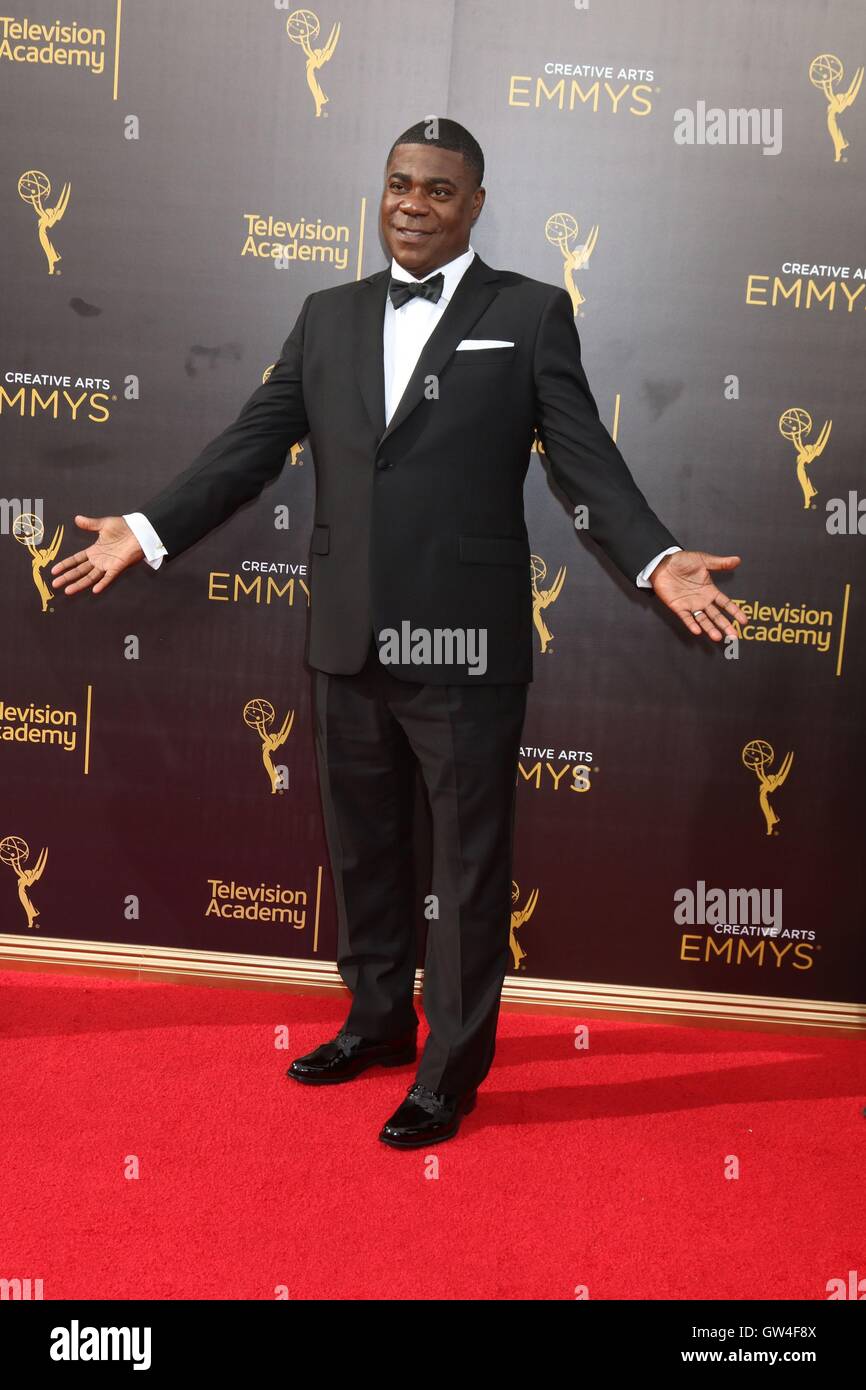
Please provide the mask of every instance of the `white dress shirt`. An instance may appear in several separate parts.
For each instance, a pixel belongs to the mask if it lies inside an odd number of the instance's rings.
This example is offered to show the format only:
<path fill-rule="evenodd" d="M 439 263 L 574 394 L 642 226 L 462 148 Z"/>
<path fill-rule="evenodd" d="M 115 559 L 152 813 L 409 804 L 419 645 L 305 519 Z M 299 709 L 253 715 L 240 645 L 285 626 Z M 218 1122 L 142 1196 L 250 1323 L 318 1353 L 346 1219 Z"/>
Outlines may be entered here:
<path fill-rule="evenodd" d="M 389 296 L 386 297 L 383 331 L 383 355 L 386 424 L 390 422 L 408 383 L 423 348 L 450 301 L 462 277 L 474 258 L 475 253 L 470 244 L 466 251 L 430 274 L 444 274 L 444 283 L 440 298 L 436 303 L 420 298 L 411 299 L 396 310 Z M 123 516 L 141 546 L 148 564 L 156 570 L 167 553 L 152 525 L 143 513 L 130 513 Z M 655 556 L 635 579 L 639 587 L 650 588 L 649 576 L 663 557 L 682 547 L 671 547 Z M 392 258 L 391 273 L 393 278 L 408 281 L 417 279 Z"/>

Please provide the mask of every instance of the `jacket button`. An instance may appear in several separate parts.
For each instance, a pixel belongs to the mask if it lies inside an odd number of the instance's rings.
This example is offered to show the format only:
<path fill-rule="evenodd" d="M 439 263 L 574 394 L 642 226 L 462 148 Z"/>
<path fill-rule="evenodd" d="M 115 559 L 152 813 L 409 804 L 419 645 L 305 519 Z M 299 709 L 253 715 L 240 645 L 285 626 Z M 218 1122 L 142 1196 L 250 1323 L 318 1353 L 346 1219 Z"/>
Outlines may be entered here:
<path fill-rule="evenodd" d="M 379 471 L 385 471 L 393 467 L 393 463 L 389 460 L 385 458 L 378 458 L 376 461 L 376 469 Z"/>

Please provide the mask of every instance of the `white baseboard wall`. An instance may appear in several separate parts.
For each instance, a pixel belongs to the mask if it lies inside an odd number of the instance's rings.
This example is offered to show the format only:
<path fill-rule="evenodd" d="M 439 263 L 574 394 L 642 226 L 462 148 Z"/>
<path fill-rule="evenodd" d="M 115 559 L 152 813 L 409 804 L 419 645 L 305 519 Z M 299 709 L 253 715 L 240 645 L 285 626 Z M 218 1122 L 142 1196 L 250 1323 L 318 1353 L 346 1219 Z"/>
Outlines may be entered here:
<path fill-rule="evenodd" d="M 851 1033 L 866 1031 L 866 1005 L 862 1004 L 575 981 L 553 980 L 506 975 L 502 997 L 503 1008 L 529 1012 L 560 1011 L 576 1016 L 639 1016 L 647 1021 L 812 1033 Z M 317 992 L 345 990 L 334 962 L 245 955 L 210 951 L 0 934 L 0 968 L 50 972 L 101 974 L 185 983 Z M 416 973 L 416 990 L 421 988 L 422 971 Z"/>

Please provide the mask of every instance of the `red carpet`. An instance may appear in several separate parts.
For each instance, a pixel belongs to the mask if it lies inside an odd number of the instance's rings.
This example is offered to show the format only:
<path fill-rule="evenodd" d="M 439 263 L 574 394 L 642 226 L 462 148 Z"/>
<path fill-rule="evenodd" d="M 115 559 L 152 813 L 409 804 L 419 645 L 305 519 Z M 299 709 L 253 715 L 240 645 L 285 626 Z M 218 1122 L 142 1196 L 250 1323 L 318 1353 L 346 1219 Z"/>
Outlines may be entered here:
<path fill-rule="evenodd" d="M 0 1277 L 43 1278 L 45 1298 L 268 1299 L 284 1284 L 291 1299 L 572 1299 L 583 1284 L 592 1299 L 825 1299 L 827 1279 L 866 1273 L 866 1056 L 863 1040 L 707 1030 L 595 1019 L 588 1052 L 574 1050 L 574 1017 L 503 1013 L 494 1067 L 457 1139 L 428 1150 L 439 1160 L 439 1179 L 427 1178 L 428 1153 L 390 1151 L 375 1136 L 412 1081 L 413 1068 L 372 1072 L 339 1088 L 303 1088 L 283 1077 L 289 1060 L 336 1032 L 346 1010 L 342 999 L 10 972 L 1 974 L 4 1115 L 0 1196 Z M 274 1029 L 284 1023 L 290 1030 L 289 1052 L 274 1049 Z M 128 1154 L 140 1160 L 139 1180 L 123 1177 Z M 739 1158 L 739 1180 L 723 1176 L 729 1154 Z"/>

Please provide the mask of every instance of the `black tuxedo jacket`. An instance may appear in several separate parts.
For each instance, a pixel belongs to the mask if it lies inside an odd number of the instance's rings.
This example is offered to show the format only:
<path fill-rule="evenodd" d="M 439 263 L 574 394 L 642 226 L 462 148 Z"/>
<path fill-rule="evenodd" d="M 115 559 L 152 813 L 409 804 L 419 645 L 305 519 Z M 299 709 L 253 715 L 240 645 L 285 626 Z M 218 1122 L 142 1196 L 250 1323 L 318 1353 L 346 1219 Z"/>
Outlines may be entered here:
<path fill-rule="evenodd" d="M 333 674 L 357 673 L 367 657 L 372 632 L 485 631 L 486 670 L 473 675 L 468 666 L 404 661 L 389 668 L 399 678 L 441 684 L 512 683 L 532 680 L 532 607 L 530 557 L 522 494 L 535 431 L 542 440 L 554 478 L 573 505 L 587 505 L 589 533 L 630 581 L 659 551 L 678 543 L 650 508 L 599 417 L 583 368 L 570 298 L 566 291 L 516 273 L 492 269 L 476 253 L 425 346 L 390 423 L 386 428 L 382 333 L 390 269 L 309 295 L 267 381 L 253 392 L 234 421 L 166 488 L 140 508 L 158 532 L 171 561 L 257 494 L 283 468 L 289 447 L 309 434 L 318 488 L 310 557 L 310 623 L 306 656 L 313 667 Z M 514 346 L 455 350 L 466 337 L 513 342 Z"/>

